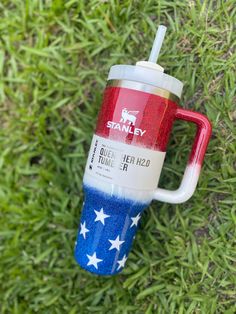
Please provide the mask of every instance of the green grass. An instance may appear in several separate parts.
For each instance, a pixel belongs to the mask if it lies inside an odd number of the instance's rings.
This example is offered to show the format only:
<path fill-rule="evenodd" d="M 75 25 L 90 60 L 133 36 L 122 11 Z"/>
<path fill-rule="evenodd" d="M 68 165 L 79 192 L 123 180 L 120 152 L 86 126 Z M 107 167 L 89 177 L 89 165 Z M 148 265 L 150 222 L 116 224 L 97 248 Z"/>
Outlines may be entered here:
<path fill-rule="evenodd" d="M 1 0 L 0 7 L 0 180 L 0 314 L 41 313 L 113 313 L 167 313 L 219 313 L 230 314 L 236 312 L 236 250 L 235 246 L 236 202 L 235 156 L 236 150 L 235 61 L 235 1 L 151 1 L 107 1 L 57 0 L 53 1 L 33 0 Z M 213 133 L 196 193 L 191 200 L 181 205 L 172 205 L 155 202 L 146 211 L 124 272 L 112 278 L 97 277 L 82 270 L 74 261 L 73 250 L 83 199 L 83 192 L 81 186 L 84 167 L 109 68 L 114 64 L 132 64 L 141 59 L 147 59 L 158 23 L 168 25 L 168 31 L 159 62 L 167 72 L 185 82 L 181 106 L 207 114 L 213 124 Z M 176 188 L 181 178 L 195 130 L 190 124 L 177 122 L 168 149 L 168 153 L 161 179 L 160 186 L 168 188 Z"/>

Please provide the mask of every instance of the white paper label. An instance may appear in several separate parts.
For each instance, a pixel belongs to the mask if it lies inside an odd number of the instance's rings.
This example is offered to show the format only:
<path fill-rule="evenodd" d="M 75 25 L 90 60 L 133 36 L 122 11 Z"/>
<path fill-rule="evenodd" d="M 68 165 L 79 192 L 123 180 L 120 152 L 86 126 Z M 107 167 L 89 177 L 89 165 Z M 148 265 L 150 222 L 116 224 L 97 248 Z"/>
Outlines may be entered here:
<path fill-rule="evenodd" d="M 94 134 L 92 141 L 86 166 L 86 173 L 108 183 L 116 184 L 122 187 L 127 187 L 135 189 L 148 190 L 152 190 L 156 189 L 165 156 L 165 152 L 156 151 L 111 140 L 95 135 Z"/>

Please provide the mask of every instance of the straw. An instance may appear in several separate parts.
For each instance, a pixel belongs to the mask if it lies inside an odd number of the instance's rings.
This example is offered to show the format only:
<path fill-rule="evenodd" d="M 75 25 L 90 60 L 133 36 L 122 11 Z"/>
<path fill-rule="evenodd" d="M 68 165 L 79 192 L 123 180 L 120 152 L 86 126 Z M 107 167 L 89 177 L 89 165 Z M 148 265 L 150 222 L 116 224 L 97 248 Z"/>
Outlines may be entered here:
<path fill-rule="evenodd" d="M 163 25 L 160 25 L 158 28 L 153 44 L 152 49 L 149 58 L 149 60 L 147 61 L 151 62 L 156 63 L 160 52 L 165 35 L 166 31 L 167 28 Z"/>

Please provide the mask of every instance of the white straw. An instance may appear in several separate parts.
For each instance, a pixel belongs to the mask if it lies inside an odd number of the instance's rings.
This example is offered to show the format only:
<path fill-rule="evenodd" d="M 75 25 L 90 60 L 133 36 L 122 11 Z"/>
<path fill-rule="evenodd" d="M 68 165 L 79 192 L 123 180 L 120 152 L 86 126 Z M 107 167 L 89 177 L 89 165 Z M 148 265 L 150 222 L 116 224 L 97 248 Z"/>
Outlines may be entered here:
<path fill-rule="evenodd" d="M 153 44 L 152 49 L 149 58 L 149 60 L 147 61 L 151 62 L 156 63 L 158 58 L 163 41 L 165 36 L 166 30 L 167 29 L 164 25 L 160 25 L 158 28 Z"/>

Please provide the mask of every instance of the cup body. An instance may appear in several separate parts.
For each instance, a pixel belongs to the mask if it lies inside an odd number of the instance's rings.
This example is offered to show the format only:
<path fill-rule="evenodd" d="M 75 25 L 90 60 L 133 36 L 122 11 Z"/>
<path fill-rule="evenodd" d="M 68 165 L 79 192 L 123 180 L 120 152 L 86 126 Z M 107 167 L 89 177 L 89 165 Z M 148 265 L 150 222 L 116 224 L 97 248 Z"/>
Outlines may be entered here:
<path fill-rule="evenodd" d="M 150 85 L 128 80 L 111 80 L 106 87 L 102 105 L 99 115 L 95 133 L 92 142 L 87 162 L 83 181 L 85 197 L 75 251 L 75 259 L 83 268 L 91 272 L 102 275 L 113 275 L 123 269 L 133 242 L 143 210 L 150 204 L 154 191 L 157 187 L 165 156 L 166 149 L 169 137 L 175 117 L 177 105 L 179 99 L 168 91 Z"/>

